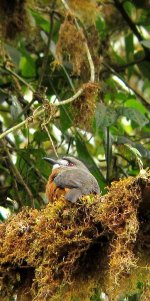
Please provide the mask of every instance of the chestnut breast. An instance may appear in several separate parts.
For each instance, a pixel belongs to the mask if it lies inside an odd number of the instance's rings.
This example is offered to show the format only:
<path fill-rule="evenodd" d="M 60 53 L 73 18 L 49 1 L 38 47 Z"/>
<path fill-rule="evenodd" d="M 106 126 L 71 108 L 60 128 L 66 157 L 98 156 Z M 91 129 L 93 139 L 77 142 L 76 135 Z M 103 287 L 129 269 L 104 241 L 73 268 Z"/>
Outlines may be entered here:
<path fill-rule="evenodd" d="M 60 170 L 60 168 L 55 168 L 57 169 L 54 169 L 49 177 L 46 187 L 46 195 L 47 197 L 49 202 L 53 202 L 60 198 L 60 197 L 64 197 L 64 195 L 71 189 L 67 188 L 61 188 L 56 185 L 54 181 L 54 178 L 59 174 Z"/>

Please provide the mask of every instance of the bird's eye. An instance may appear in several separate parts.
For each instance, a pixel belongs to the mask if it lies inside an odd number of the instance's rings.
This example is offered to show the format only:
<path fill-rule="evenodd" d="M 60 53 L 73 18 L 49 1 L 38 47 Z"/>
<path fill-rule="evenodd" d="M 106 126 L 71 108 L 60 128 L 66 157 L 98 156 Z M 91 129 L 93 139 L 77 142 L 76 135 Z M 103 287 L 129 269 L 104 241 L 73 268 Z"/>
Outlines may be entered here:
<path fill-rule="evenodd" d="M 74 165 L 72 162 L 68 162 L 69 167 L 70 166 L 74 166 Z"/>

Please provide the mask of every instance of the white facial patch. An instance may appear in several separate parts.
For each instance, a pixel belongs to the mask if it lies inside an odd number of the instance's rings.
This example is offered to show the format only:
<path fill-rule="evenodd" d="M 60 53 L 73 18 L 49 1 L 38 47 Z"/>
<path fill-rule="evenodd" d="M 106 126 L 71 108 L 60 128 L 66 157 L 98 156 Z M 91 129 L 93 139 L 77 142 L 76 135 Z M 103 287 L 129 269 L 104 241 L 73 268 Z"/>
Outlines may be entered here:
<path fill-rule="evenodd" d="M 62 165 L 63 166 L 67 166 L 68 165 L 68 161 L 64 159 L 60 159 L 58 162 L 58 164 Z"/>
<path fill-rule="evenodd" d="M 54 164 L 52 170 L 53 168 L 53 170 L 62 166 L 68 166 L 68 161 L 64 159 L 60 159 L 59 161 L 58 159 L 58 163 Z"/>
<path fill-rule="evenodd" d="M 60 167 L 60 165 L 58 164 L 54 164 L 52 170 L 53 170 Z"/>

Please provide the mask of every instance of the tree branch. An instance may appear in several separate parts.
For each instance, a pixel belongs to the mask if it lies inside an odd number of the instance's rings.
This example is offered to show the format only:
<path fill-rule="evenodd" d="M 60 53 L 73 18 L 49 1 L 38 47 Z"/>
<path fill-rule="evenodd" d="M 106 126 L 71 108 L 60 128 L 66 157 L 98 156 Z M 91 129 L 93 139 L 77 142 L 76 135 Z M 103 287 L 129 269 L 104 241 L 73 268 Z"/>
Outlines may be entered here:
<path fill-rule="evenodd" d="M 54 152 L 57 158 L 58 158 L 57 150 L 56 149 L 53 141 L 48 129 L 46 125 L 47 124 L 43 124 L 43 126 L 48 136 L 52 146 Z"/>
<path fill-rule="evenodd" d="M 73 96 L 67 99 L 60 102 L 55 103 L 54 105 L 57 106 L 64 105 L 72 102 L 76 99 L 83 93 L 84 89 L 85 88 L 80 88 Z"/>
<path fill-rule="evenodd" d="M 8 160 L 10 167 L 11 170 L 13 175 L 18 182 L 23 186 L 29 197 L 31 201 L 33 208 L 35 207 L 34 204 L 34 200 L 33 195 L 30 189 L 24 180 L 22 176 L 16 166 L 13 164 L 11 156 L 7 147 L 4 140 L 3 142 L 2 140 L 2 144 L 4 148 L 4 150 L 7 156 L 7 159 L 5 160 Z"/>
<path fill-rule="evenodd" d="M 43 79 L 45 72 L 47 64 L 48 59 L 49 49 L 51 43 L 53 30 L 53 21 L 54 11 L 52 10 L 50 14 L 50 25 L 48 38 L 47 45 L 46 45 L 44 57 L 42 66 L 41 71 L 41 72 L 38 85 L 38 90 L 39 90 L 42 84 Z"/>
<path fill-rule="evenodd" d="M 17 130 L 21 128 L 25 125 L 26 125 L 30 118 L 30 117 L 26 119 L 13 127 L 12 127 L 4 132 L 0 135 L 0 139 L 4 138 L 5 136 L 12 132 Z M 43 109 L 41 109 L 41 110 L 37 112 L 34 116 L 34 118 L 38 117 L 38 116 L 42 115 L 42 112 L 43 114 L 45 110 Z M 32 120 L 33 122 L 33 118 L 32 116 Z"/>
<path fill-rule="evenodd" d="M 145 107 L 149 110 L 150 109 L 150 105 L 145 99 L 142 95 L 133 88 L 119 75 L 112 67 L 105 63 L 102 64 L 108 69 L 106 70 L 108 70 L 114 75 L 118 77 L 126 86 L 128 88 L 133 91 L 136 96 L 137 94 L 137 96 L 141 101 Z"/>
<path fill-rule="evenodd" d="M 35 91 L 33 87 L 26 81 L 16 73 L 9 68 L 5 65 L 0 64 L 0 68 L 6 71 L 12 75 L 14 76 L 25 85 L 34 93 Z"/>
<path fill-rule="evenodd" d="M 40 109 L 42 110 L 37 111 L 34 115 L 29 117 L 20 123 L 16 125 L 13 127 L 12 127 L 1 134 L 0 135 L 0 139 L 4 138 L 4 137 L 10 133 L 15 131 L 21 128 L 26 125 L 26 124 L 30 122 L 34 123 L 36 118 L 40 116 L 44 113 L 46 109 L 44 108 Z M 76 99 L 83 93 L 84 89 L 85 88 L 80 88 L 77 92 L 76 94 L 75 94 L 71 97 L 67 99 L 60 102 L 58 102 L 51 105 L 56 106 L 58 106 L 56 107 L 63 105 L 65 105 L 72 102 Z M 39 106 L 38 108 L 40 108 Z"/>
<path fill-rule="evenodd" d="M 53 13 L 56 19 L 61 20 L 59 19 L 63 19 L 63 15 L 57 10 L 48 6 L 44 7 L 46 8 L 37 7 L 39 6 L 34 6 L 35 10 L 46 14 L 52 14 Z"/>
<path fill-rule="evenodd" d="M 144 55 L 144 57 L 130 62 L 125 64 L 119 65 L 115 64 L 111 64 L 111 67 L 117 72 L 123 72 L 125 69 L 135 65 L 141 64 L 139 63 L 146 61 L 146 57 Z"/>
<path fill-rule="evenodd" d="M 114 0 L 115 5 L 116 7 L 119 11 L 129 26 L 132 31 L 135 35 L 139 41 L 140 43 L 143 39 L 143 38 L 139 31 L 134 23 L 130 18 L 123 6 L 121 2 L 118 0 Z"/>
<path fill-rule="evenodd" d="M 143 41 L 144 39 L 143 37 L 134 23 L 127 13 L 123 6 L 123 2 L 122 4 L 119 0 L 114 0 L 115 5 L 118 10 L 121 14 L 123 18 L 126 22 L 134 34 L 137 38 L 140 43 L 141 43 L 142 39 Z M 144 49 L 145 53 L 149 60 L 149 55 L 150 53 L 148 49 L 142 45 L 143 49 Z"/>

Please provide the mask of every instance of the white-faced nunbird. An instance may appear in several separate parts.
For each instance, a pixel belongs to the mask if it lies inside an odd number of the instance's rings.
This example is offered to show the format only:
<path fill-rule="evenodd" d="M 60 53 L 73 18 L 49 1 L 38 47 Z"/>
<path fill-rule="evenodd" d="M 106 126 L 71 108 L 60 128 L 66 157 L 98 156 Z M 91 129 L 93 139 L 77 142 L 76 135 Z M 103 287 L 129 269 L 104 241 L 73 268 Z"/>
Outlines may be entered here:
<path fill-rule="evenodd" d="M 73 157 L 66 156 L 61 159 L 57 159 L 55 160 L 50 158 L 44 157 L 43 159 L 47 161 L 53 165 L 53 169 L 48 181 L 46 188 L 46 193 L 49 201 L 52 202 L 63 196 L 65 200 L 72 201 L 70 202 L 74 203 L 81 197 L 85 195 L 92 194 L 99 194 L 100 192 L 99 186 L 97 181 L 94 176 L 93 176 L 85 165 L 79 160 Z"/>

